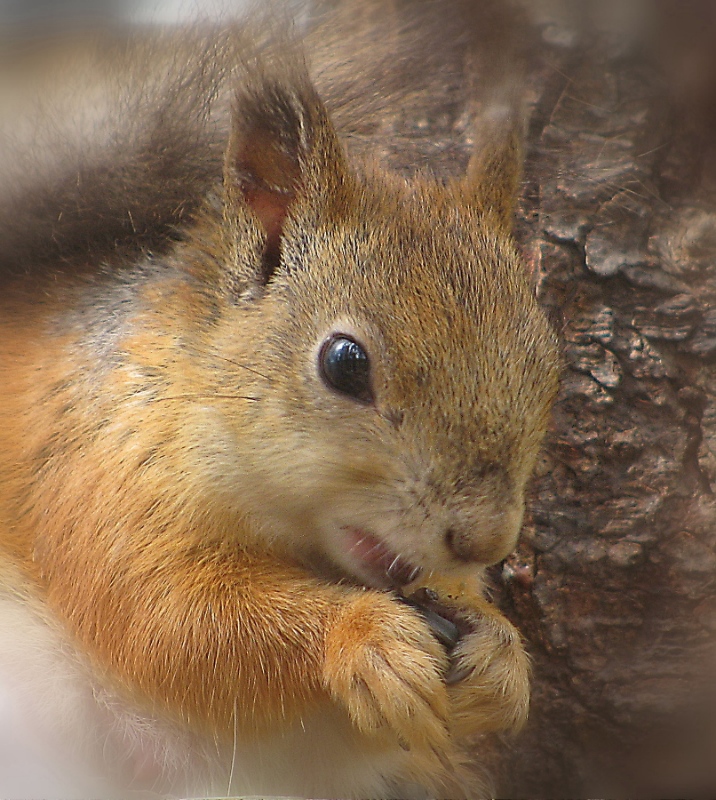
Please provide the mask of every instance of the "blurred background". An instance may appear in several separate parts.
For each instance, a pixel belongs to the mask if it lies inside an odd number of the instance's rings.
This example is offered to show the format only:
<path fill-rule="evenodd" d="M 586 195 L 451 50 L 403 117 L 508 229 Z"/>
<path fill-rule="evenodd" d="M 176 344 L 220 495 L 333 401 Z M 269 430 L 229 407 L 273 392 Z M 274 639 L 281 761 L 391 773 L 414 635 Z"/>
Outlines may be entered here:
<path fill-rule="evenodd" d="M 0 0 L 0 27 L 7 32 L 57 31 L 62 29 L 130 22 L 167 23 L 178 23 L 198 16 L 240 11 L 250 4 L 245 0 L 182 0 Z"/>

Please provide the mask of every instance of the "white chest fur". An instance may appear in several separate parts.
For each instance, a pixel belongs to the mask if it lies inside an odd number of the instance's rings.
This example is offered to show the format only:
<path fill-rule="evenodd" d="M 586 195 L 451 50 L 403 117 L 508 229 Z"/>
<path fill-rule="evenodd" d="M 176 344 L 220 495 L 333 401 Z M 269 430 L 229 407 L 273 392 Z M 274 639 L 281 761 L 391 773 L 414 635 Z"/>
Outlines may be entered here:
<path fill-rule="evenodd" d="M 329 707 L 270 737 L 232 744 L 188 733 L 167 721 L 142 715 L 100 685 L 66 639 L 40 609 L 14 591 L 0 586 L 0 797 L 85 797 L 96 796 L 185 797 L 263 794 L 321 797 L 387 796 L 398 791 L 404 797 L 424 797 L 421 789 L 392 781 L 391 776 L 404 771 L 406 754 L 376 742 L 368 743 L 356 733 L 341 710 Z"/>

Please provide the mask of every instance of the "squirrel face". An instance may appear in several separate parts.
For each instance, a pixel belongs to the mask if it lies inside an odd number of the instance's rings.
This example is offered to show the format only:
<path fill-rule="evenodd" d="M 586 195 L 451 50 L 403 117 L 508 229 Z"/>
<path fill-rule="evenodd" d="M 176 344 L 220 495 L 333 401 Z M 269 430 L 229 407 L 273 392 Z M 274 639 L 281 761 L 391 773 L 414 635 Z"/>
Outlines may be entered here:
<path fill-rule="evenodd" d="M 312 557 L 321 552 L 350 575 L 372 585 L 404 582 L 419 569 L 451 569 L 469 562 L 494 563 L 512 550 L 521 525 L 524 489 L 543 435 L 556 381 L 552 338 L 522 276 L 522 267 L 507 238 L 491 231 L 488 221 L 437 191 L 421 186 L 375 198 L 362 186 L 353 213 L 337 231 L 307 233 L 303 223 L 288 223 L 283 244 L 285 271 L 275 275 L 262 300 L 268 339 L 256 342 L 251 367 L 274 376 L 266 387 L 251 386 L 261 397 L 248 409 L 256 429 L 265 431 L 258 491 L 278 498 L 276 527 L 292 549 Z M 321 270 L 305 269 L 304 264 L 321 264 Z M 264 473 L 265 455 L 270 455 L 270 469 Z"/>
<path fill-rule="evenodd" d="M 452 570 L 499 561 L 513 548 L 522 523 L 524 490 L 544 434 L 557 382 L 556 341 L 535 301 L 504 221 L 510 210 L 499 207 L 499 193 L 492 184 L 488 200 L 479 195 L 485 172 L 444 187 L 421 179 L 411 183 L 369 171 L 357 176 L 347 165 L 320 102 L 311 94 L 301 102 L 286 96 L 281 119 L 273 119 L 265 108 L 253 110 L 250 100 L 241 105 L 243 132 L 234 138 L 225 179 L 223 238 L 234 275 L 234 304 L 217 326 L 211 346 L 230 364 L 238 365 L 234 379 L 251 401 L 222 410 L 237 448 L 236 479 L 249 514 L 276 544 L 326 570 L 378 587 L 405 584 L 422 570 Z"/>

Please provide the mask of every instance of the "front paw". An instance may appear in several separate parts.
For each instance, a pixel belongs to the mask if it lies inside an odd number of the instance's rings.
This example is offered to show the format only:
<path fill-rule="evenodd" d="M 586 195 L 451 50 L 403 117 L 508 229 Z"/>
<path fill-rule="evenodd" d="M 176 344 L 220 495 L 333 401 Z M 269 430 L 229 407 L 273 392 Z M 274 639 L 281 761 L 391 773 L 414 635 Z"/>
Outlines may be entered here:
<path fill-rule="evenodd" d="M 445 625 L 432 624 L 433 631 L 450 653 L 450 667 L 445 679 L 448 686 L 450 701 L 450 732 L 459 738 L 486 732 L 519 730 L 524 724 L 528 714 L 530 691 L 530 666 L 519 632 L 482 594 L 480 587 L 431 576 L 430 587 L 419 588 L 408 600 L 425 611 L 427 620 L 437 616 Z"/>
<path fill-rule="evenodd" d="M 332 696 L 346 708 L 354 724 L 364 733 L 372 734 L 390 730 L 404 748 L 428 750 L 436 754 L 444 752 L 448 745 L 447 717 L 449 702 L 444 677 L 448 664 L 446 654 L 416 611 L 401 604 L 387 594 L 368 591 L 354 595 L 339 612 L 327 634 L 324 673 L 325 684 Z"/>
<path fill-rule="evenodd" d="M 469 623 L 469 632 L 464 635 L 451 653 L 451 667 L 447 677 L 451 704 L 451 731 L 459 737 L 494 731 L 516 732 L 525 724 L 528 715 L 530 694 L 530 665 L 519 632 L 500 612 L 486 603 L 483 608 L 462 613 Z"/>

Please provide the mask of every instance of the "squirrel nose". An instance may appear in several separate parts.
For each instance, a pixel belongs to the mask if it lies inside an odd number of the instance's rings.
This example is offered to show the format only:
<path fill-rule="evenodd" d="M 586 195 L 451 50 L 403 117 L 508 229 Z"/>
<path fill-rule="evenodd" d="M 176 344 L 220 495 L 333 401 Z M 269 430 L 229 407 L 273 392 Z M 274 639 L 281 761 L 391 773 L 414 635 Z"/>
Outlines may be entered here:
<path fill-rule="evenodd" d="M 486 522 L 476 522 L 467 529 L 454 526 L 448 528 L 444 535 L 445 544 L 453 557 L 462 562 L 477 563 L 488 565 L 498 562 L 507 556 L 515 547 L 522 526 L 523 509 L 508 509 L 499 514 L 493 516 Z"/>

